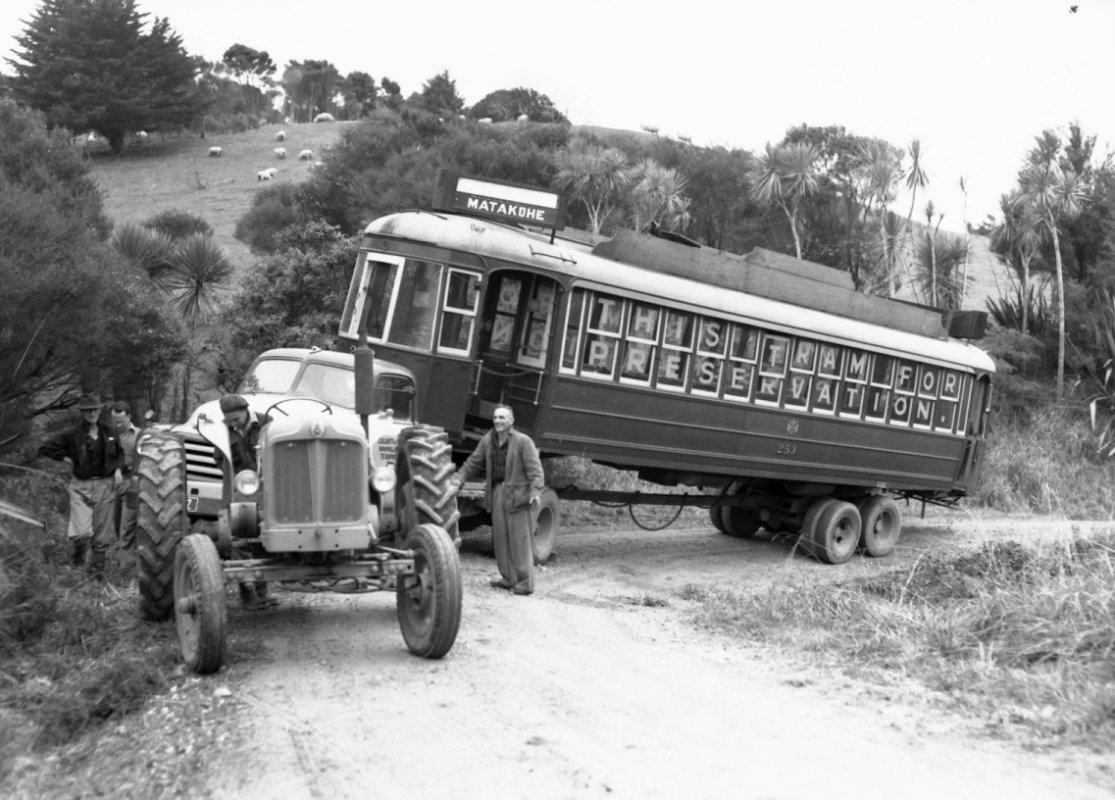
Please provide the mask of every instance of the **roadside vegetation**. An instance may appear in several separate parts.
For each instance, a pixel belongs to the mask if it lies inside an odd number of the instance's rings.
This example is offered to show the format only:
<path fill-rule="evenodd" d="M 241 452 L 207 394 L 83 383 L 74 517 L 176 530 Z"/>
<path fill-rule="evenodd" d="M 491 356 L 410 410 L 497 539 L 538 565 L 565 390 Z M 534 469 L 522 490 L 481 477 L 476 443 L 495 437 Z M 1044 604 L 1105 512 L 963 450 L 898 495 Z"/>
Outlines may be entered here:
<path fill-rule="evenodd" d="M 1086 537 L 1078 532 L 1069 539 L 1031 544 L 1006 540 L 986 543 L 976 551 L 929 553 L 911 568 L 874 579 L 836 584 L 776 585 L 760 593 L 688 586 L 683 595 L 698 602 L 700 623 L 748 640 L 774 645 L 836 664 L 848 673 L 887 685 L 913 679 L 934 693 L 936 703 L 976 716 L 991 725 L 1020 730 L 1035 742 L 1082 744 L 1106 753 L 1115 727 L 1115 532 Z"/>

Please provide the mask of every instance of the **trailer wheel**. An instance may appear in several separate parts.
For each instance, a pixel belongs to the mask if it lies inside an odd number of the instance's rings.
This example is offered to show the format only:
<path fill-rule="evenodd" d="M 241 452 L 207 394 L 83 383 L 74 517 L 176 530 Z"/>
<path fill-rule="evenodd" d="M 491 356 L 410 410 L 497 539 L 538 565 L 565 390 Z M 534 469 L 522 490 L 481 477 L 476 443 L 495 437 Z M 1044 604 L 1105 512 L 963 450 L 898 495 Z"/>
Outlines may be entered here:
<path fill-rule="evenodd" d="M 901 532 L 902 520 L 901 510 L 893 498 L 881 495 L 877 495 L 868 498 L 860 503 L 858 507 L 862 518 L 862 530 L 861 545 L 868 556 L 879 558 L 889 556 L 894 550 Z"/>
<path fill-rule="evenodd" d="M 859 510 L 851 503 L 834 499 L 824 500 L 825 507 L 821 509 L 811 535 L 811 554 L 823 563 L 838 564 L 846 562 L 854 554 L 859 543 L 861 532 L 861 520 Z"/>
<path fill-rule="evenodd" d="M 709 513 L 710 519 L 715 529 L 722 534 L 728 534 L 723 518 L 724 507 L 718 504 L 715 504 L 709 507 Z"/>
<path fill-rule="evenodd" d="M 189 523 L 186 513 L 186 478 L 184 448 L 179 438 L 155 432 L 144 439 L 137 457 L 139 482 L 137 532 L 136 538 L 139 597 L 139 611 L 142 618 L 153 621 L 162 621 L 169 618 L 173 610 L 174 598 L 173 589 L 175 550 L 187 532 Z"/>
<path fill-rule="evenodd" d="M 721 519 L 724 533 L 737 538 L 750 538 L 764 525 L 756 512 L 736 506 L 721 506 Z"/>
<path fill-rule="evenodd" d="M 558 498 L 554 490 L 548 487 L 543 489 L 537 509 L 534 513 L 534 529 L 532 539 L 532 549 L 534 565 L 542 564 L 550 558 L 553 552 L 556 538 L 560 525 L 560 520 Z"/>
<path fill-rule="evenodd" d="M 176 552 L 174 568 L 174 595 L 176 624 L 180 648 L 185 663 L 192 670 L 200 674 L 210 674 L 220 669 L 225 653 L 227 610 L 224 580 L 219 556 L 213 541 L 203 534 L 191 534 L 183 539 Z"/>
<path fill-rule="evenodd" d="M 460 517 L 457 505 L 458 487 L 449 480 L 456 471 L 451 457 L 452 449 L 444 429 L 434 426 L 420 425 L 404 429 L 399 436 L 399 450 L 396 461 L 398 501 L 403 513 L 403 530 L 410 531 L 421 525 L 430 524 L 443 528 L 455 544 L 460 540 L 458 521 Z"/>
<path fill-rule="evenodd" d="M 425 524 L 412 529 L 406 540 L 406 548 L 414 553 L 415 575 L 399 575 L 396 586 L 397 615 L 404 640 L 410 652 L 421 657 L 431 659 L 441 658 L 451 649 L 458 631 L 461 617 L 462 591 L 459 559 L 455 545 L 444 530 L 435 525 Z"/>

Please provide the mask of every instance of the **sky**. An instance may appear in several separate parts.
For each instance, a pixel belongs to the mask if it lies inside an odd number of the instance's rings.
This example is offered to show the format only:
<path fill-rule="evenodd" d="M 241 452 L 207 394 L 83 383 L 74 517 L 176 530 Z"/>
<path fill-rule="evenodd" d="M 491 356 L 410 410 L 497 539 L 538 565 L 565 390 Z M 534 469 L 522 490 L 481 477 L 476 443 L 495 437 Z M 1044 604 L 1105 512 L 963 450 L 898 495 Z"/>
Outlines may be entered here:
<path fill-rule="evenodd" d="M 216 61 L 235 42 L 268 52 L 281 71 L 290 60 L 329 60 L 342 75 L 358 70 L 399 82 L 405 97 L 446 69 L 467 106 L 498 89 L 527 87 L 547 95 L 574 124 L 634 129 L 652 125 L 665 135 L 757 153 L 797 125 L 842 125 L 853 134 L 882 138 L 902 148 L 918 137 L 930 186 L 918 192 L 914 216 L 922 220 L 927 198 L 944 214 L 942 229 L 955 231 L 999 212 L 999 197 L 1014 187 L 1019 167 L 1040 132 L 1078 122 L 1102 155 L 1115 146 L 1115 0 L 734 0 L 566 0 L 544 3 L 521 0 L 433 0 L 393 4 L 331 0 L 137 0 L 139 11 L 168 19 L 188 52 Z M 0 56 L 11 58 L 15 37 L 40 4 L 35 0 L 7 0 L 0 9 Z M 910 197 L 904 193 L 891 208 L 904 216 L 909 211 Z"/>

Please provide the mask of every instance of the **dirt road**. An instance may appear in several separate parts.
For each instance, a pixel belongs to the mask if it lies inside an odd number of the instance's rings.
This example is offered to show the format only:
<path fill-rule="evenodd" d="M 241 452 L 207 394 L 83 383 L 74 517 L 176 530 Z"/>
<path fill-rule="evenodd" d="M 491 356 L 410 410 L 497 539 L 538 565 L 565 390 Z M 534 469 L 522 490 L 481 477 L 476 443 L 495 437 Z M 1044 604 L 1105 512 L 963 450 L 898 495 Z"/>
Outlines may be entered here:
<path fill-rule="evenodd" d="M 395 618 L 393 595 L 285 595 L 280 609 L 262 614 L 232 613 L 231 667 L 215 678 L 254 712 L 249 747 L 228 754 L 208 787 L 214 797 L 361 798 L 388 794 L 422 798 L 530 797 L 539 798 L 931 798 L 1107 798 L 1110 791 L 1087 781 L 1075 765 L 980 737 L 970 722 L 936 712 L 927 693 L 912 686 L 868 687 L 833 670 L 739 643 L 695 627 L 679 590 L 689 583 L 739 586 L 777 580 L 826 580 L 838 573 L 792 552 L 791 541 L 737 541 L 706 529 L 562 533 L 556 560 L 541 570 L 534 597 L 515 597 L 487 586 L 495 566 L 478 541 L 467 541 L 461 556 L 465 575 L 465 614 L 457 644 L 444 661 L 423 661 L 406 653 Z M 928 548 L 960 546 L 989 533 L 977 526 L 913 525 L 894 560 L 853 560 L 843 574 L 883 570 Z"/>

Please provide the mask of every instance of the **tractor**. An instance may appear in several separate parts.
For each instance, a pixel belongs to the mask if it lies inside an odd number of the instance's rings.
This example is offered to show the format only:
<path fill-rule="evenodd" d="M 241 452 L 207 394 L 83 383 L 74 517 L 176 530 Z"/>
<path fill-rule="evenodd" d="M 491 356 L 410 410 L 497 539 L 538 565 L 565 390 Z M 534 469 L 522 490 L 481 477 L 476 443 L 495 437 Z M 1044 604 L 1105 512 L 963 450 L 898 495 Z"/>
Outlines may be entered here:
<path fill-rule="evenodd" d="M 182 437 L 163 430 L 145 437 L 138 450 L 139 504 L 137 539 L 141 616 L 155 621 L 175 617 L 181 653 L 187 666 L 201 675 L 218 671 L 226 658 L 227 585 L 238 584 L 242 594 L 275 581 L 290 587 L 341 592 L 395 590 L 398 620 L 406 647 L 421 658 L 439 659 L 451 650 L 459 628 L 462 601 L 457 504 L 450 445 L 442 428 L 414 424 L 397 433 L 393 464 L 373 457 L 371 444 L 399 430 L 389 412 L 373 409 L 374 355 L 367 347 L 355 350 L 355 415 L 312 397 L 286 397 L 270 405 L 256 451 L 259 470 L 233 474 L 228 432 L 223 420 L 200 414 L 195 432 L 223 454 L 222 500 L 216 524 L 191 528 L 187 507 L 185 454 Z"/>

